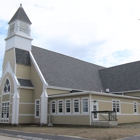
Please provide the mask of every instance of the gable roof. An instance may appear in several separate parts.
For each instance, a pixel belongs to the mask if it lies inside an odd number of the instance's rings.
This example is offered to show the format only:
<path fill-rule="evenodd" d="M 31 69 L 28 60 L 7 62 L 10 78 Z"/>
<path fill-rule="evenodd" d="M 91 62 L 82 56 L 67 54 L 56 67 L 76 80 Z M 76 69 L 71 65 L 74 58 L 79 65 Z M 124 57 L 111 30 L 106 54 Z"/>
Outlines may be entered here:
<path fill-rule="evenodd" d="M 81 90 L 96 91 L 100 92 L 101 90 L 105 92 L 107 88 L 111 91 L 109 92 L 115 92 L 115 93 L 119 92 L 136 90 L 140 90 L 140 61 L 135 62 L 121 65 L 113 67 L 107 68 L 102 67 L 97 65 L 82 61 L 71 57 L 54 52 L 41 48 L 33 46 L 32 47 L 32 53 L 44 77 L 49 86 L 53 86 Z M 31 65 L 30 60 L 30 56 L 28 51 L 23 50 L 15 48 L 16 56 L 16 63 L 24 65 Z"/>
<path fill-rule="evenodd" d="M 27 23 L 32 24 L 30 20 L 24 10 L 21 4 L 20 6 L 14 15 L 11 19 L 8 24 L 9 24 L 14 21 L 18 19 L 19 20 L 23 21 Z"/>
<path fill-rule="evenodd" d="M 68 88 L 84 90 L 95 91 L 99 91 L 99 92 L 103 89 L 102 86 L 99 75 L 98 70 L 102 69 L 103 67 L 86 62 L 67 56 L 54 52 L 44 49 L 38 47 L 32 46 L 32 53 L 43 75 L 47 83 L 51 86 L 63 87 Z"/>
<path fill-rule="evenodd" d="M 100 70 L 99 71 L 99 72 L 101 79 L 104 90 L 104 92 L 107 88 L 111 91 L 109 92 L 114 92 L 118 93 L 116 92 L 127 91 L 136 90 L 140 90 L 140 61 L 136 61 L 138 62 L 128 63 L 126 64 L 113 67 Z"/>

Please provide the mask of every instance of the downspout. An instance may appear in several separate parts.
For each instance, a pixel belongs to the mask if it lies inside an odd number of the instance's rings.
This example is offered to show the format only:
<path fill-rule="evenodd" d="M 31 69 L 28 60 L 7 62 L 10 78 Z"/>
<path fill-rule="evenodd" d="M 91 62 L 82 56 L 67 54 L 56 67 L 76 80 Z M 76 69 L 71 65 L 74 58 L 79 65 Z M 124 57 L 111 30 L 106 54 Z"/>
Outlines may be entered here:
<path fill-rule="evenodd" d="M 91 94 L 89 94 L 89 115 L 90 125 L 91 127 Z"/>
<path fill-rule="evenodd" d="M 49 121 L 48 126 L 53 126 L 53 124 L 51 122 L 51 108 L 50 99 L 48 100 L 49 110 Z"/>

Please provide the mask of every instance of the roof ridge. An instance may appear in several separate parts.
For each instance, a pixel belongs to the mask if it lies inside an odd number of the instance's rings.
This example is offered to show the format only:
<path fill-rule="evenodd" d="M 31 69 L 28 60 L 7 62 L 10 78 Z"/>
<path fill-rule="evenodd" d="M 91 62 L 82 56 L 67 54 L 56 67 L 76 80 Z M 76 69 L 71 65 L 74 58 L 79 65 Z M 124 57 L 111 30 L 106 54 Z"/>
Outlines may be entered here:
<path fill-rule="evenodd" d="M 101 70 L 110 69 L 123 66 L 132 64 L 140 62 L 140 60 L 138 60 L 136 61 L 130 62 L 122 64 L 116 65 L 117 66 L 113 66 L 106 68 L 100 69 L 99 72 Z"/>
<path fill-rule="evenodd" d="M 53 51 L 43 48 L 36 46 L 32 45 L 32 47 L 34 47 L 45 50 L 46 51 L 50 51 L 50 52 L 58 54 L 64 56 L 74 59 L 79 61 L 93 65 L 100 67 L 105 68 L 105 67 L 99 65 L 89 62 L 83 60 L 70 56 L 57 52 Z"/>

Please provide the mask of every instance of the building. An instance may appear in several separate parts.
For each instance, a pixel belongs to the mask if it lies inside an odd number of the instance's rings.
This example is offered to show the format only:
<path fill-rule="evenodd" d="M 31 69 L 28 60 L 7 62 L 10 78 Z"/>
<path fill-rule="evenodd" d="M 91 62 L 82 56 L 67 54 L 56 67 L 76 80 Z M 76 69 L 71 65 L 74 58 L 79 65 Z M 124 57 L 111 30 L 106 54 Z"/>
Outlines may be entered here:
<path fill-rule="evenodd" d="M 2 69 L 2 76 L 0 86 L 0 123 L 19 124 L 29 124 L 33 123 L 48 124 L 50 123 L 55 124 L 92 125 L 109 116 L 104 114 L 92 113 L 92 111 L 116 111 L 117 115 L 118 123 L 123 123 L 140 122 L 140 61 L 117 66 L 109 68 L 102 67 L 97 65 L 86 62 L 64 55 L 47 50 L 31 45 L 32 40 L 31 35 L 31 23 L 21 4 L 15 14 L 9 22 L 9 27 L 6 39 L 5 52 Z"/>

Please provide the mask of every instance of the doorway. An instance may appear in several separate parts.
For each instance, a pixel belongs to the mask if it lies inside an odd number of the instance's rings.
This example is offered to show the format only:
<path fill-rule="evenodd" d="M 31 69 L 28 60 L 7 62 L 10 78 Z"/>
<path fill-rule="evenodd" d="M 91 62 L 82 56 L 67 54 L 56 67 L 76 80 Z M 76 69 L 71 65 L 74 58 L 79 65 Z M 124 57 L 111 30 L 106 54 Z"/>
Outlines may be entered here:
<path fill-rule="evenodd" d="M 92 111 L 98 111 L 98 102 L 94 101 L 92 104 Z M 92 119 L 94 120 L 98 120 L 98 114 L 96 113 L 92 113 Z"/>

